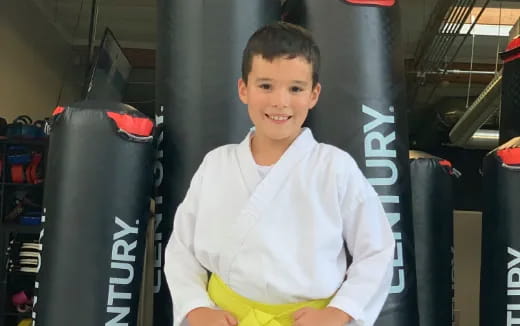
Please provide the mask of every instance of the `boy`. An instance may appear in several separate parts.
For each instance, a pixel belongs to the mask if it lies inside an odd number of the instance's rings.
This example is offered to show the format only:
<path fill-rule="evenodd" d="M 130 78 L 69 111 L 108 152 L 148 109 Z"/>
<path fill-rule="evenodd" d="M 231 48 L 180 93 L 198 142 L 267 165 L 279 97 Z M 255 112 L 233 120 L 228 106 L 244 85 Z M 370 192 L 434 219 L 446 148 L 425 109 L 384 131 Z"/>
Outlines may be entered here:
<path fill-rule="evenodd" d="M 319 82 L 319 50 L 308 32 L 302 28 L 286 23 L 276 23 L 261 28 L 250 38 L 243 54 L 242 77 L 238 82 L 239 97 L 248 107 L 248 112 L 254 126 L 242 143 L 219 147 L 207 154 L 193 178 L 185 199 L 176 212 L 174 230 L 166 251 L 165 272 L 174 303 L 174 325 L 207 326 L 314 326 L 373 325 L 387 296 L 391 281 L 394 250 L 393 234 L 377 195 L 348 154 L 333 146 L 317 143 L 309 129 L 302 127 L 309 110 L 315 106 L 321 90 Z M 346 249 L 353 259 L 347 270 Z"/>

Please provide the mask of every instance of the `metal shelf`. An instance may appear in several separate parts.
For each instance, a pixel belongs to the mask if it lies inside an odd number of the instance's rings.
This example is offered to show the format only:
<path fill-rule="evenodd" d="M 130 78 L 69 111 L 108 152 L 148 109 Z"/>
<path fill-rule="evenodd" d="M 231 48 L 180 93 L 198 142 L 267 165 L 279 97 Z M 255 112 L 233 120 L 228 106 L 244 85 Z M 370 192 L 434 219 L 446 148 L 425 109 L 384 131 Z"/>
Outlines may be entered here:
<path fill-rule="evenodd" d="M 42 187 L 43 185 L 43 183 L 34 184 L 26 183 L 18 183 L 0 182 L 0 185 L 4 185 L 6 187 L 24 187 L 35 188 Z"/>
<path fill-rule="evenodd" d="M 7 312 L 0 314 L 0 316 L 11 317 L 29 318 L 31 318 L 32 314 L 32 312 L 30 311 L 28 312 Z"/>
<path fill-rule="evenodd" d="M 7 321 L 16 319 L 31 318 L 31 312 L 21 313 L 8 309 L 7 289 L 13 284 L 17 284 L 26 283 L 37 276 L 37 274 L 17 271 L 9 272 L 5 269 L 7 256 L 4 254 L 7 250 L 9 239 L 16 234 L 19 235 L 33 237 L 39 235 L 42 229 L 42 225 L 25 225 L 3 221 L 3 215 L 0 219 L 0 322 L 0 326 L 4 326 Z M 48 138 L 35 139 L 11 138 L 0 137 L 0 157 L 5 163 L 8 147 L 18 145 L 27 146 L 29 151 L 41 151 L 44 156 L 43 166 L 45 168 L 48 143 Z M 3 164 L 0 179 L 0 214 L 5 214 L 6 205 L 4 202 L 4 196 L 9 193 L 19 190 L 23 190 L 39 192 L 44 190 L 43 183 L 38 184 L 18 183 L 7 182 L 6 171 L 7 164 Z"/>
<path fill-rule="evenodd" d="M 29 138 L 0 138 L 0 144 L 13 145 L 26 145 L 43 146 L 47 146 L 48 144 L 48 137 L 44 137 L 46 138 L 37 138 L 33 139 Z"/>
<path fill-rule="evenodd" d="M 19 233 L 34 234 L 38 234 L 41 232 L 42 226 L 41 224 L 33 225 L 25 225 L 14 223 L 2 223 L 2 227 L 6 232 L 11 233 Z"/>

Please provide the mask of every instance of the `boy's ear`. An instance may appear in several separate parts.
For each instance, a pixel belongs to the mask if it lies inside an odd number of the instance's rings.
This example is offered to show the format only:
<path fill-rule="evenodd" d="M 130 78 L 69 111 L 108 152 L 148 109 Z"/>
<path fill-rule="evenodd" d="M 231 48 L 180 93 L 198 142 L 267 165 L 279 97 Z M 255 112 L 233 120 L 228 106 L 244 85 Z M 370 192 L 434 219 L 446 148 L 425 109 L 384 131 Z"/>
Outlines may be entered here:
<path fill-rule="evenodd" d="M 319 96 L 321 92 L 321 84 L 319 83 L 318 82 L 312 90 L 311 93 L 310 101 L 310 105 L 309 109 L 313 109 L 317 103 Z"/>
<path fill-rule="evenodd" d="M 240 99 L 243 103 L 247 105 L 248 104 L 247 89 L 247 85 L 245 81 L 241 78 L 238 81 L 238 94 Z"/>

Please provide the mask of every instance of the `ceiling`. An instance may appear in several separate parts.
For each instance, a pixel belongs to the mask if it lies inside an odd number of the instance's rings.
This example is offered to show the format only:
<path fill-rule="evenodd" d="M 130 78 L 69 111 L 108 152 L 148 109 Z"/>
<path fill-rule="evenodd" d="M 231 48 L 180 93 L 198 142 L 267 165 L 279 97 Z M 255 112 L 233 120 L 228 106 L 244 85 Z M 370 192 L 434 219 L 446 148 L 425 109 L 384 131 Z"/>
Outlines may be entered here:
<path fill-rule="evenodd" d="M 453 72 L 442 74 L 434 71 L 422 76 L 417 70 L 416 53 L 421 40 L 428 39 L 427 26 L 436 5 L 443 2 L 452 4 L 459 0 L 399 0 L 402 22 L 402 38 L 405 55 L 409 88 L 415 90 L 410 92 L 411 132 L 423 129 L 423 124 L 431 122 L 432 113 L 450 111 L 454 108 L 462 114 L 466 108 L 491 80 L 494 72 L 500 68 L 497 59 L 497 49 L 503 50 L 508 42 L 508 37 L 494 35 L 469 37 L 463 44 L 449 69 Z M 141 49 L 129 51 L 131 55 L 138 57 L 145 66 L 153 67 L 157 25 L 156 0 L 98 0 L 98 10 L 96 38 L 97 42 L 101 39 L 106 26 L 111 28 L 122 47 L 130 49 Z M 74 45 L 81 47 L 88 45 L 88 40 L 92 1 L 80 0 L 33 0 L 60 32 L 64 38 Z M 500 18 L 502 32 L 511 28 L 512 22 L 517 20 L 520 12 L 520 1 L 493 1 L 489 3 L 482 19 L 486 24 L 497 23 L 495 19 Z M 460 36 L 449 49 L 447 58 L 452 56 L 464 37 Z M 477 0 L 475 6 L 483 6 L 486 0 Z M 471 75 L 472 81 L 470 86 L 468 70 L 477 71 Z M 490 104 L 498 107 L 498 100 Z M 472 15 L 476 15 L 479 9 L 475 9 Z"/>
<path fill-rule="evenodd" d="M 105 27 L 110 27 L 123 47 L 146 49 L 154 49 L 156 42 L 156 27 L 157 23 L 156 4 L 156 0 L 98 0 L 98 9 L 96 38 L 98 41 L 102 38 Z M 89 32 L 92 0 L 33 0 L 40 7 L 66 40 L 76 45 L 87 45 Z"/>
<path fill-rule="evenodd" d="M 156 9 L 156 0 L 98 0 L 97 34 L 95 39 L 100 40 L 105 27 L 109 26 L 124 47 L 132 48 L 155 49 L 157 20 Z M 86 45 L 88 39 L 92 1 L 82 0 L 33 0 L 45 13 L 51 22 L 53 22 L 67 40 L 77 45 Z M 407 58 L 413 58 L 419 40 L 430 17 L 432 11 L 436 4 L 437 0 L 399 0 L 402 17 L 403 44 Z M 494 63 L 496 56 L 497 36 L 481 36 L 476 39 L 475 62 Z M 507 15 L 506 8 L 515 8 L 520 10 L 520 1 L 495 1 L 489 3 L 488 8 L 497 8 L 502 4 L 503 11 L 502 16 L 505 21 Z M 459 54 L 458 61 L 468 61 L 471 56 L 471 45 L 469 41 Z M 484 3 L 484 0 L 477 0 L 477 5 Z"/>

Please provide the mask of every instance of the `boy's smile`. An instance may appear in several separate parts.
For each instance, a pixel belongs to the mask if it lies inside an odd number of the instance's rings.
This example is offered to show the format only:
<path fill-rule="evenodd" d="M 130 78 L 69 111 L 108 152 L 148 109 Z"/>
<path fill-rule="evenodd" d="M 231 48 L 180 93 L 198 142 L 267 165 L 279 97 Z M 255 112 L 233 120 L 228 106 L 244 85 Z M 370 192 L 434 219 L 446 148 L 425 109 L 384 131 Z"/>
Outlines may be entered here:
<path fill-rule="evenodd" d="M 270 118 L 275 123 L 282 124 L 288 121 L 292 116 L 288 115 L 278 115 L 274 114 L 272 115 L 266 114 L 266 117 Z"/>
<path fill-rule="evenodd" d="M 321 87 L 318 83 L 314 88 L 312 82 L 312 65 L 302 57 L 289 58 L 285 57 L 276 58 L 271 61 L 265 59 L 259 55 L 253 56 L 251 71 L 248 76 L 247 84 L 241 78 L 238 83 L 239 98 L 248 106 L 249 115 L 255 127 L 255 138 L 263 143 L 274 142 L 279 144 L 290 145 L 300 132 L 309 110 L 314 107 L 318 99 Z"/>

